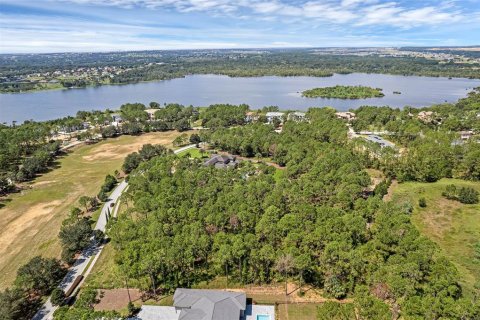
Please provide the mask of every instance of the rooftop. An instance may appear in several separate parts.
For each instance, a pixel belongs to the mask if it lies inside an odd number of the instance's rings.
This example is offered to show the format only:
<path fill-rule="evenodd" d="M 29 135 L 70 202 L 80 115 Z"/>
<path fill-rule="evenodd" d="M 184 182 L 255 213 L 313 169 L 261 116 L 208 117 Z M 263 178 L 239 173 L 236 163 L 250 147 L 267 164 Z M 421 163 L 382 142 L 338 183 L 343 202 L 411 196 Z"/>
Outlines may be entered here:
<path fill-rule="evenodd" d="M 175 291 L 174 298 L 174 307 L 180 309 L 181 309 L 179 320 L 239 320 L 243 312 L 246 308 L 246 293 L 215 290 L 185 289 L 180 288 Z"/>

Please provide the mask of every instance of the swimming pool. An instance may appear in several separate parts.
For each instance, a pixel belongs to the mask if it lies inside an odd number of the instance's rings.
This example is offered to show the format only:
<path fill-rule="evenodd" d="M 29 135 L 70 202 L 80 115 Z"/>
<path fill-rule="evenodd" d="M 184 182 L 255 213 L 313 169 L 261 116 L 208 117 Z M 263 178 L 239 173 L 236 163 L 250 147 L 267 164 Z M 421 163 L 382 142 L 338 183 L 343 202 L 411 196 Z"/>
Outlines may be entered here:
<path fill-rule="evenodd" d="M 270 316 L 268 315 L 257 315 L 256 320 L 270 320 Z"/>

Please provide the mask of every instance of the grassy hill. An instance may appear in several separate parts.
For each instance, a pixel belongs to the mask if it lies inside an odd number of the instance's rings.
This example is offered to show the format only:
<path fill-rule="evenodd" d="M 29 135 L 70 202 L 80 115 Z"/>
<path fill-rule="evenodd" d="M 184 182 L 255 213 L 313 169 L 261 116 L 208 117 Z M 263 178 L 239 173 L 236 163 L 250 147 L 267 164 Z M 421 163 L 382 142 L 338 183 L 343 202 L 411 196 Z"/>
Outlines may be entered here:
<path fill-rule="evenodd" d="M 480 260 L 475 258 L 475 247 L 480 241 L 480 204 L 466 205 L 454 200 L 448 200 L 441 195 L 447 185 L 453 184 L 459 187 L 464 186 L 472 187 L 480 192 L 480 182 L 473 182 L 455 179 L 443 179 L 434 183 L 423 183 L 411 182 L 392 185 L 391 196 L 392 201 L 400 202 L 409 201 L 414 207 L 412 221 L 419 231 L 437 244 L 440 248 L 442 253 L 456 265 L 461 275 L 460 282 L 467 296 L 472 295 L 475 290 L 475 284 L 480 285 Z M 426 199 L 427 205 L 424 209 L 418 206 L 418 200 L 422 197 Z"/>

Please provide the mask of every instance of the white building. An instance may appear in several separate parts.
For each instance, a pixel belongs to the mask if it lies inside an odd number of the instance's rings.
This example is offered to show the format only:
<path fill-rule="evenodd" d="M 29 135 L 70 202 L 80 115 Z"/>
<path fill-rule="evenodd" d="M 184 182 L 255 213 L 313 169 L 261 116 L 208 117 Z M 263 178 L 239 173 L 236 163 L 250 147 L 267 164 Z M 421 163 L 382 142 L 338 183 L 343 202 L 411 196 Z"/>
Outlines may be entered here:
<path fill-rule="evenodd" d="M 270 124 L 272 124 L 274 120 L 274 119 L 278 119 L 281 123 L 283 123 L 283 119 L 284 113 L 282 112 L 267 112 L 266 114 L 267 122 Z"/>

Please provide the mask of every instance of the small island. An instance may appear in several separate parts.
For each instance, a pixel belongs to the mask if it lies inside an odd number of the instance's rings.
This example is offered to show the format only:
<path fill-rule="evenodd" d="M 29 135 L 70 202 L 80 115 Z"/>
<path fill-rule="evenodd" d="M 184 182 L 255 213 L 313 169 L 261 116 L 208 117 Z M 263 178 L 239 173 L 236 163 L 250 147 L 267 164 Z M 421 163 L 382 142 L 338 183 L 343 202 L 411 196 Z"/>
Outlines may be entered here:
<path fill-rule="evenodd" d="M 383 97 L 382 89 L 378 88 L 373 88 L 365 86 L 346 86 L 336 85 L 338 86 L 317 88 L 303 91 L 302 94 L 303 97 L 312 98 L 327 98 L 350 99 L 361 99 L 377 97 Z"/>

